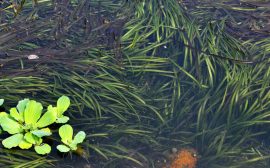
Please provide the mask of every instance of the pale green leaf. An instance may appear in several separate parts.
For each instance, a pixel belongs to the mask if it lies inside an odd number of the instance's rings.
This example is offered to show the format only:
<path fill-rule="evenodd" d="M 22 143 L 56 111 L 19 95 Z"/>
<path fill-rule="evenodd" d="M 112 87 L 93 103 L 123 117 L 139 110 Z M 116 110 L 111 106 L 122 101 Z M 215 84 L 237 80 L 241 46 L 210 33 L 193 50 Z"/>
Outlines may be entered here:
<path fill-rule="evenodd" d="M 4 99 L 0 99 L 0 106 L 2 106 L 4 102 Z"/>
<path fill-rule="evenodd" d="M 72 148 L 70 149 L 74 151 L 77 150 L 77 146 L 78 144 L 73 141 L 71 142 L 73 143 L 69 144 L 69 147 Z"/>
<path fill-rule="evenodd" d="M 73 142 L 74 140 L 74 143 L 78 144 L 83 142 L 84 138 L 85 140 L 86 135 L 84 131 L 79 131 L 75 136 Z"/>
<path fill-rule="evenodd" d="M 20 143 L 19 146 L 21 149 L 28 149 L 32 147 L 32 144 L 28 142 L 23 139 Z"/>
<path fill-rule="evenodd" d="M 36 148 L 34 148 L 37 153 L 42 155 L 47 154 L 51 152 L 51 149 L 50 145 L 49 145 L 45 143 L 37 146 L 34 147 Z"/>
<path fill-rule="evenodd" d="M 44 114 L 37 123 L 36 125 L 38 128 L 42 128 L 52 124 L 56 121 L 57 115 L 54 111 L 48 111 L 45 113 Z"/>
<path fill-rule="evenodd" d="M 57 117 L 57 107 L 52 107 L 54 106 L 50 105 L 47 107 L 47 111 L 53 111 L 56 115 Z"/>
<path fill-rule="evenodd" d="M 37 136 L 37 137 L 50 136 L 52 134 L 49 128 L 43 128 L 43 129 L 31 131 L 31 133 Z"/>
<path fill-rule="evenodd" d="M 62 126 L 59 128 L 59 134 L 61 138 L 61 140 L 63 143 L 68 145 L 69 144 L 72 142 L 73 130 L 73 129 L 70 125 L 66 124 Z"/>
<path fill-rule="evenodd" d="M 19 101 L 16 107 L 17 107 L 17 108 L 19 112 L 19 113 L 23 113 L 25 110 L 26 106 L 29 101 L 29 99 L 24 99 L 20 101 Z"/>
<path fill-rule="evenodd" d="M 69 152 L 70 150 L 70 148 L 64 145 L 58 145 L 57 148 L 60 152 Z"/>
<path fill-rule="evenodd" d="M 28 132 L 24 135 L 24 139 L 28 142 L 32 144 L 41 144 L 42 143 L 42 139 L 33 134 L 29 132 Z"/>
<path fill-rule="evenodd" d="M 57 109 L 58 115 L 56 116 L 61 117 L 63 113 L 67 110 L 70 105 L 70 99 L 66 96 L 61 96 L 57 101 Z"/>
<path fill-rule="evenodd" d="M 10 116 L 16 120 L 19 121 L 23 121 L 23 119 L 19 113 L 16 108 L 11 108 L 10 111 Z"/>
<path fill-rule="evenodd" d="M 68 122 L 69 118 L 70 117 L 65 116 L 61 116 L 63 117 L 57 118 L 56 123 L 60 123 L 64 124 L 64 123 Z"/>
<path fill-rule="evenodd" d="M 23 139 L 23 134 L 16 134 L 14 135 L 13 135 L 3 140 L 2 143 L 4 147 L 9 149 L 13 147 L 17 147 L 21 142 Z"/>
<path fill-rule="evenodd" d="M 74 138 L 71 144 L 69 145 L 72 150 L 77 150 L 77 145 L 80 143 L 82 143 L 86 136 L 85 132 L 83 131 L 81 131 L 77 133 Z"/>
<path fill-rule="evenodd" d="M 4 118 L 10 115 L 5 112 L 0 112 L 0 124 L 2 122 L 2 118 Z"/>
<path fill-rule="evenodd" d="M 41 103 L 37 102 L 33 100 L 31 100 L 27 103 L 26 108 L 24 112 L 24 120 L 26 124 L 35 124 L 38 120 L 40 118 L 43 107 L 42 107 Z"/>
<path fill-rule="evenodd" d="M 19 133 L 23 131 L 22 126 L 16 121 L 9 117 L 9 115 L 4 114 L 4 113 L 3 111 L 0 115 L 0 119 L 1 123 L 0 123 L 1 125 L 3 130 L 8 132 L 10 134 L 15 134 Z"/>
<path fill-rule="evenodd" d="M 42 144 L 43 140 L 43 139 L 38 137 L 37 142 L 36 140 L 36 145 L 38 145 Z"/>

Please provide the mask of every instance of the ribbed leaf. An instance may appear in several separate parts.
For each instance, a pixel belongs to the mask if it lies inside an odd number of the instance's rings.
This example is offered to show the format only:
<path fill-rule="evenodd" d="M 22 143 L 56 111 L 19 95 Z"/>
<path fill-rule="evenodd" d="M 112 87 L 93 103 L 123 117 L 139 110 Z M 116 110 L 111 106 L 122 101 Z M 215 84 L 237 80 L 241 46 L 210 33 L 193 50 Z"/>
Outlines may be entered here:
<path fill-rule="evenodd" d="M 41 144 L 42 143 L 42 139 L 29 132 L 28 132 L 24 135 L 24 139 L 28 142 L 32 144 Z"/>
<path fill-rule="evenodd" d="M 42 128 L 47 126 L 55 122 L 57 117 L 56 115 L 58 115 L 53 111 L 47 111 L 40 119 L 37 123 L 36 125 L 38 128 Z"/>
<path fill-rule="evenodd" d="M 26 99 L 19 101 L 16 107 L 17 107 L 17 108 L 19 112 L 19 113 L 23 113 L 25 109 L 27 104 L 29 101 L 29 99 Z"/>
<path fill-rule="evenodd" d="M 73 141 L 77 144 L 82 143 L 86 136 L 85 132 L 83 131 L 79 131 L 75 136 Z"/>
<path fill-rule="evenodd" d="M 59 129 L 59 134 L 61 138 L 61 141 L 65 144 L 69 145 L 72 141 L 73 132 L 73 128 L 69 125 L 68 124 L 61 126 Z"/>
<path fill-rule="evenodd" d="M 47 107 L 47 111 L 52 111 L 56 113 L 57 116 L 57 107 L 52 107 L 54 106 L 50 105 Z"/>
<path fill-rule="evenodd" d="M 8 116 L 10 116 L 5 112 L 0 112 L 0 124 L 2 121 L 2 119 Z"/>
<path fill-rule="evenodd" d="M 0 99 L 0 106 L 2 106 L 4 102 L 4 99 Z"/>
<path fill-rule="evenodd" d="M 58 145 L 57 148 L 60 152 L 69 152 L 70 150 L 70 148 L 64 145 Z"/>
<path fill-rule="evenodd" d="M 37 137 L 50 136 L 52 134 L 50 129 L 48 128 L 43 128 L 43 129 L 31 131 L 31 133 L 37 136 Z"/>
<path fill-rule="evenodd" d="M 0 115 L 0 122 L 2 123 L 0 123 L 2 127 L 3 130 L 8 132 L 10 134 L 15 134 L 19 133 L 23 131 L 22 126 L 16 121 L 9 117 L 9 115 L 8 115 L 4 112 L 3 111 Z"/>
<path fill-rule="evenodd" d="M 28 142 L 23 139 L 20 143 L 19 146 L 21 149 L 28 149 L 32 147 L 32 144 Z"/>
<path fill-rule="evenodd" d="M 73 143 L 69 144 L 69 147 L 72 148 L 70 149 L 74 151 L 77 150 L 77 146 L 78 144 L 73 141 L 71 142 Z"/>
<path fill-rule="evenodd" d="M 82 143 L 86 136 L 85 132 L 83 131 L 81 131 L 77 133 L 74 138 L 72 142 L 69 146 L 72 150 L 77 150 L 77 145 L 80 143 Z"/>
<path fill-rule="evenodd" d="M 43 143 L 45 144 L 38 145 L 40 146 L 35 146 L 35 148 L 34 148 L 37 153 L 42 155 L 50 153 L 51 149 L 50 145 Z"/>
<path fill-rule="evenodd" d="M 30 100 L 26 106 L 26 108 L 24 114 L 24 120 L 26 124 L 35 124 L 38 120 L 40 118 L 43 107 L 42 107 L 41 103 L 39 103 L 33 100 Z"/>
<path fill-rule="evenodd" d="M 57 104 L 57 109 L 58 115 L 56 116 L 61 117 L 63 113 L 67 110 L 70 105 L 70 99 L 66 96 L 62 96 L 58 99 Z"/>
<path fill-rule="evenodd" d="M 63 117 L 57 118 L 56 123 L 62 123 L 63 124 L 68 122 L 69 118 L 70 117 L 65 116 L 61 116 Z"/>
<path fill-rule="evenodd" d="M 21 142 L 23 139 L 23 134 L 16 134 L 14 135 L 13 135 L 3 140 L 2 143 L 4 147 L 9 149 L 13 147 L 17 147 Z"/>
<path fill-rule="evenodd" d="M 19 121 L 23 121 L 23 119 L 19 113 L 16 108 L 11 108 L 10 111 L 10 116 L 16 120 Z"/>

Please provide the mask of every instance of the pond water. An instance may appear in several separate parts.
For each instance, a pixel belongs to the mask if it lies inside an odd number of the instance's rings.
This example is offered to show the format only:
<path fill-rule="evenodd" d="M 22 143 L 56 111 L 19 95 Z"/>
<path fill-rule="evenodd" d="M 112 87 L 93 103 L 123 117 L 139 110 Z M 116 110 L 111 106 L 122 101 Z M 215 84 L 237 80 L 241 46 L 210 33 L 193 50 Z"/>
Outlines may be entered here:
<path fill-rule="evenodd" d="M 0 166 L 21 168 L 40 167 L 107 168 L 218 168 L 239 167 L 243 168 L 270 167 L 269 125 L 270 117 L 270 71 L 269 67 L 270 47 L 270 3 L 263 0 L 208 0 L 204 1 L 168 0 L 39 0 L 2 0 L 0 5 L 0 99 L 5 99 L 0 107 L 0 123 L 2 132 L 0 136 Z M 60 131 L 64 124 L 68 124 L 73 127 L 73 137 L 80 131 L 84 131 L 86 136 L 82 143 L 78 143 L 78 148 L 62 154 L 57 147 L 65 141 L 63 136 L 69 136 L 69 130 Z M 59 103 L 58 99 L 64 95 L 69 98 L 70 103 L 63 115 L 70 118 L 67 123 L 55 122 L 62 119 L 59 110 L 67 105 L 67 100 Z M 41 127 L 36 126 L 42 117 L 30 122 L 30 118 L 36 115 L 39 111 L 47 115 L 46 121 L 51 123 Z M 31 101 L 21 110 L 17 106 L 18 116 L 15 110 L 18 102 L 26 98 L 42 103 L 43 110 L 37 110 L 40 106 Z M 50 145 L 50 151 L 43 155 L 36 153 L 36 148 L 44 149 L 46 145 Z M 21 141 L 32 146 L 27 149 L 22 149 Z M 45 128 L 44 132 L 32 133 L 37 129 Z M 34 142 L 25 135 L 30 132 Z M 7 139 L 14 134 L 19 138 Z M 53 114 L 57 115 L 52 123 Z M 44 136 L 39 139 L 36 134 Z"/>

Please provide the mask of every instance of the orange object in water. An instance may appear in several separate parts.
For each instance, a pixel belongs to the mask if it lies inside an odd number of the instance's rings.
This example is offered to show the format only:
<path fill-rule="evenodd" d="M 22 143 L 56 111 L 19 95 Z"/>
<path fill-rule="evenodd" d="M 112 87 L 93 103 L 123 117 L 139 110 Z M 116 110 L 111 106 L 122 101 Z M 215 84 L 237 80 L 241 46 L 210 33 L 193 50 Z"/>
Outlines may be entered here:
<path fill-rule="evenodd" d="M 176 155 L 174 159 L 171 163 L 170 168 L 196 168 L 197 160 L 198 160 L 197 156 L 197 152 L 193 149 L 181 149 Z"/>

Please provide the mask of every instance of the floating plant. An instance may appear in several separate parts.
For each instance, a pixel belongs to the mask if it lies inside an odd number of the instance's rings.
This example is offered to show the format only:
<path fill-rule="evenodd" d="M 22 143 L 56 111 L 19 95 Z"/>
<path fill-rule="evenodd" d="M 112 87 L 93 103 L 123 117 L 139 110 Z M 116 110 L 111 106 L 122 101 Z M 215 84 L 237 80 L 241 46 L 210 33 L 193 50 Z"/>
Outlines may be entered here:
<path fill-rule="evenodd" d="M 0 99 L 0 106 L 2 106 L 4 102 L 4 99 Z"/>
<path fill-rule="evenodd" d="M 65 144 L 63 145 L 58 145 L 57 148 L 60 152 L 66 152 L 73 151 L 77 150 L 77 145 L 80 143 L 82 143 L 86 136 L 85 132 L 83 131 L 79 131 L 75 136 L 73 140 L 73 129 L 71 125 L 65 124 L 59 128 L 59 134 L 61 138 L 61 141 Z"/>
<path fill-rule="evenodd" d="M 9 114 L 5 112 L 0 112 L 0 120 L 2 129 L 12 135 L 2 141 L 3 146 L 8 149 L 19 146 L 22 149 L 28 149 L 35 145 L 35 151 L 40 154 L 45 154 L 51 152 L 51 147 L 47 144 L 43 144 L 42 137 L 51 135 L 51 131 L 47 126 L 55 122 L 56 118 L 56 114 L 52 110 L 48 109 L 42 116 L 43 105 L 40 103 L 33 100 L 25 99 L 21 101 L 20 100 L 16 108 L 11 108 Z"/>
<path fill-rule="evenodd" d="M 70 104 L 70 100 L 67 96 L 63 96 L 58 99 L 56 108 L 51 105 L 49 105 L 46 112 L 42 115 L 43 108 L 42 104 L 33 100 L 26 99 L 19 101 L 17 106 L 10 109 L 10 113 L 2 112 L 0 114 L 0 124 L 3 130 L 11 134 L 11 136 L 3 140 L 2 143 L 4 147 L 10 149 L 14 147 L 19 147 L 22 149 L 30 149 L 33 145 L 35 150 L 38 154 L 46 154 L 50 153 L 51 149 L 50 145 L 43 143 L 43 137 L 52 135 L 51 130 L 47 127 L 54 123 L 65 123 L 70 119 L 62 114 L 66 111 Z M 63 142 L 72 150 L 77 150 L 77 144 L 82 142 L 85 137 L 85 133 L 81 131 L 75 136 L 74 140 L 68 138 L 71 137 L 72 139 L 73 128 L 69 125 L 65 125 L 60 128 L 59 132 Z M 3 103 L 3 99 L 0 100 L 1 106 Z M 65 137 L 63 131 L 67 131 Z"/>
<path fill-rule="evenodd" d="M 48 108 L 54 111 L 55 111 L 56 115 L 57 113 L 56 123 L 66 123 L 69 119 L 69 117 L 63 115 L 63 114 L 68 108 L 70 104 L 70 100 L 67 96 L 63 96 L 59 98 L 57 102 L 57 106 L 56 107 L 48 106 Z"/>

